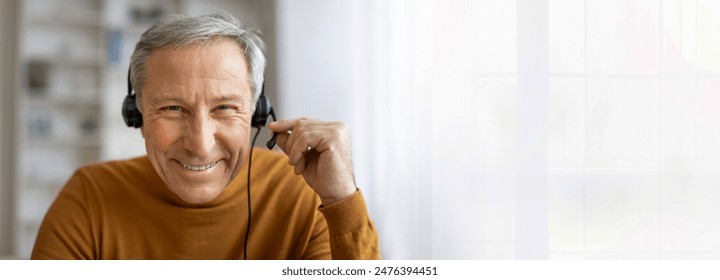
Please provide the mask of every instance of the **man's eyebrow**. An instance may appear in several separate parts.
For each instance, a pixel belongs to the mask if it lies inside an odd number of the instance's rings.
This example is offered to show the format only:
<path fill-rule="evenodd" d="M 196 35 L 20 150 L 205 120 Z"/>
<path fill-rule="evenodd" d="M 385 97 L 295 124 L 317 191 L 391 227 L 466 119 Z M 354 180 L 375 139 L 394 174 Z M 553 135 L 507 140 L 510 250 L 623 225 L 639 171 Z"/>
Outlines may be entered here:
<path fill-rule="evenodd" d="M 238 95 L 234 94 L 229 94 L 231 95 L 226 95 L 220 96 L 214 99 L 215 102 L 229 102 L 227 101 L 233 102 L 244 103 L 242 98 Z"/>
<path fill-rule="evenodd" d="M 186 101 L 179 97 L 169 96 L 158 96 L 160 97 L 155 97 L 149 102 L 152 104 L 157 104 L 167 102 L 182 103 L 186 103 L 184 102 Z"/>
<path fill-rule="evenodd" d="M 174 96 L 158 96 L 151 99 L 150 104 L 156 104 L 168 102 L 180 103 L 184 103 L 186 102 L 183 98 Z M 212 101 L 216 102 L 231 102 L 244 103 L 242 98 L 239 95 L 233 94 L 229 95 L 225 95 L 217 97 Z"/>

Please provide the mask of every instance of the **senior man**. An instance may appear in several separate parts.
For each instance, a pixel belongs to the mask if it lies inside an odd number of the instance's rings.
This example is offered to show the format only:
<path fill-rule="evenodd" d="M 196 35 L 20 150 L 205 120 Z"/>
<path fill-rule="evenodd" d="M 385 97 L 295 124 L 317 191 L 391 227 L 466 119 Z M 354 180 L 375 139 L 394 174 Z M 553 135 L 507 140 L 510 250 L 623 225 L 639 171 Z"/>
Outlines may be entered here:
<path fill-rule="evenodd" d="M 371 259 L 379 257 L 377 235 L 362 196 L 354 182 L 348 128 L 342 123 L 300 119 L 281 120 L 268 125 L 271 130 L 278 133 L 277 143 L 285 153 L 256 149 L 252 155 L 251 182 L 248 186 L 248 166 L 250 150 L 251 116 L 261 91 L 265 61 L 259 32 L 227 15 L 175 16 L 162 20 L 143 34 L 131 58 L 131 75 L 139 112 L 142 118 L 140 129 L 145 141 L 147 156 L 126 160 L 96 164 L 81 168 L 72 176 L 48 211 L 42 224 L 32 254 L 33 259 Z"/>

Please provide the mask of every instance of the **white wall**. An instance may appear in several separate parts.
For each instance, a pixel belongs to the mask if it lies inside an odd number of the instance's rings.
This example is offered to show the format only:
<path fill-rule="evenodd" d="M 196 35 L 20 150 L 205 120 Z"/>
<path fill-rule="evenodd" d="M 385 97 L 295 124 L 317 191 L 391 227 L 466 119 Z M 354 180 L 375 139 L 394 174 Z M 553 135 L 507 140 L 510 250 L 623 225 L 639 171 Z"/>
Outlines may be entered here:
<path fill-rule="evenodd" d="M 311 0 L 313 1 L 278 1 L 277 6 L 278 30 L 277 28 L 279 92 L 278 110 L 282 118 L 306 116 L 313 118 L 325 119 L 329 118 L 352 122 L 353 113 L 351 83 L 353 78 L 354 40 L 358 36 L 354 28 L 356 13 L 353 2 L 339 1 Z M 325 106 L 316 106 L 320 98 Z"/>

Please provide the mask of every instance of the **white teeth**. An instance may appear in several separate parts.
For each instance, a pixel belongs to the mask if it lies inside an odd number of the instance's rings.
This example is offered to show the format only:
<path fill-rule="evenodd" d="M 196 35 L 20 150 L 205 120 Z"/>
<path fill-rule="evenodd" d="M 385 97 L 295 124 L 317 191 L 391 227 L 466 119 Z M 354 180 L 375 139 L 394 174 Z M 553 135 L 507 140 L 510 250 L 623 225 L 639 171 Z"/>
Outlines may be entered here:
<path fill-rule="evenodd" d="M 214 162 L 212 163 L 207 165 L 197 166 L 192 165 L 183 163 L 181 163 L 184 168 L 190 170 L 197 171 L 201 171 L 209 169 L 215 166 L 218 162 Z"/>

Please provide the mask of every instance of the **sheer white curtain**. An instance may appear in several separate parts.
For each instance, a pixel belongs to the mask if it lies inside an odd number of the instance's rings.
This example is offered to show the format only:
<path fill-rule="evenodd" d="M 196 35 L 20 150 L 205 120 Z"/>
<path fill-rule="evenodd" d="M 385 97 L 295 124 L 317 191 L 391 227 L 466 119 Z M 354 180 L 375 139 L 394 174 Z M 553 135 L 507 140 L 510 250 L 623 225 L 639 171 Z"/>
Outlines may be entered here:
<path fill-rule="evenodd" d="M 550 174 L 550 257 L 565 258 L 718 258 L 720 247 L 716 237 L 720 232 L 717 222 L 720 212 L 717 202 L 720 194 L 720 154 L 716 144 L 719 139 L 720 117 L 714 107 L 720 103 L 718 72 L 720 49 L 720 20 L 720 5 L 715 1 L 696 0 L 624 1 L 578 1 L 550 0 L 550 121 L 549 150 Z"/>
<path fill-rule="evenodd" d="M 720 4 L 705 0 L 654 0 L 380 1 L 303 1 L 279 0 L 278 4 L 279 108 L 282 117 L 306 116 L 347 121 L 351 126 L 357 177 L 378 227 L 384 258 L 410 259 L 597 258 L 720 258 L 720 202 L 720 112 L 716 109 L 720 102 Z"/>

